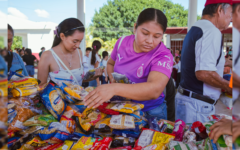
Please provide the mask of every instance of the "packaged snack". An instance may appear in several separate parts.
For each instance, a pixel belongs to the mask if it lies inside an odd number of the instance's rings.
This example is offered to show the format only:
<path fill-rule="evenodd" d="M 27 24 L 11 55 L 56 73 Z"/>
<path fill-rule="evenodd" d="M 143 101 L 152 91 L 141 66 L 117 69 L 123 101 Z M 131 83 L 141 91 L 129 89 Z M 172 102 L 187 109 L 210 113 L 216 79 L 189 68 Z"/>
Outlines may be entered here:
<path fill-rule="evenodd" d="M 36 132 L 38 133 L 36 133 L 41 139 L 42 140 L 47 140 L 54 136 L 56 134 L 57 128 L 53 128 L 49 129 L 48 128 L 44 128 L 42 129 Z"/>
<path fill-rule="evenodd" d="M 148 119 L 149 129 L 151 129 L 156 131 L 160 131 L 159 124 L 158 126 L 157 118 L 150 118 Z"/>
<path fill-rule="evenodd" d="M 192 142 L 186 143 L 181 142 L 177 141 L 170 141 L 168 145 L 168 149 L 171 150 L 198 150 L 198 148 L 195 143 Z M 206 150 L 208 150 L 207 148 Z"/>
<path fill-rule="evenodd" d="M 54 136 L 47 140 L 47 142 L 51 144 L 62 143 L 69 138 L 70 134 L 68 132 L 64 132 L 60 130 L 58 130 Z"/>
<path fill-rule="evenodd" d="M 138 111 L 135 111 L 131 114 L 127 114 L 131 116 L 132 116 L 137 119 L 141 120 L 142 119 L 147 120 L 145 117 L 145 113 L 140 110 L 136 110 Z"/>
<path fill-rule="evenodd" d="M 131 138 L 130 136 L 130 138 L 122 137 L 115 137 L 112 142 L 111 147 L 112 148 L 122 147 L 129 146 L 134 147 L 135 142 L 135 138 Z"/>
<path fill-rule="evenodd" d="M 220 99 L 219 97 L 220 102 L 221 100 L 223 104 L 227 106 L 227 108 L 231 110 L 233 107 L 232 95 L 226 93 L 222 93 L 224 94 L 221 94 Z"/>
<path fill-rule="evenodd" d="M 199 121 L 195 122 L 192 124 L 192 125 L 191 129 L 203 139 L 205 139 L 209 136 L 208 135 L 206 131 L 206 127 Z"/>
<path fill-rule="evenodd" d="M 153 138 L 151 144 L 164 144 L 165 145 L 175 138 L 175 136 L 170 134 L 158 132 L 156 131 L 153 136 Z"/>
<path fill-rule="evenodd" d="M 71 150 L 73 146 L 75 143 L 72 141 L 67 140 L 63 142 L 65 143 L 60 147 L 55 150 Z"/>
<path fill-rule="evenodd" d="M 60 120 L 61 117 L 65 110 L 66 106 L 65 102 L 63 101 L 61 97 L 58 93 L 52 82 L 50 82 L 40 95 L 41 95 L 43 103 L 48 110 L 56 119 Z"/>
<path fill-rule="evenodd" d="M 8 80 L 10 81 L 14 81 L 20 79 L 24 77 L 24 75 L 22 75 L 22 71 L 24 70 L 11 71 L 10 69 L 8 76 Z M 2 72 L 1 74 L 3 74 Z"/>
<path fill-rule="evenodd" d="M 147 129 L 143 129 L 143 130 L 139 138 L 135 144 L 135 147 L 139 147 L 138 146 L 142 147 L 142 148 L 151 144 L 153 139 L 154 133 L 155 133 L 154 130 Z"/>
<path fill-rule="evenodd" d="M 31 86 L 27 86 L 29 87 L 21 87 L 13 88 L 11 91 L 11 92 L 14 98 L 15 97 L 16 99 L 16 97 L 27 96 L 34 94 L 36 94 L 38 91 L 37 87 Z"/>
<path fill-rule="evenodd" d="M 7 85 L 8 87 L 8 82 L 7 78 L 0 78 L 0 97 L 3 97 L 8 96 L 8 90 Z"/>
<path fill-rule="evenodd" d="M 177 135 L 176 136 L 174 140 L 177 141 L 182 141 L 183 140 L 183 136 L 184 132 L 185 122 L 179 119 L 177 120 L 176 120 L 173 131 L 173 134 Z"/>
<path fill-rule="evenodd" d="M 152 144 L 150 145 L 149 145 L 143 148 L 140 149 L 144 150 L 165 150 L 166 148 L 167 147 L 163 144 Z"/>
<path fill-rule="evenodd" d="M 89 87 L 85 88 L 85 91 L 90 92 L 94 90 L 94 87 Z"/>
<path fill-rule="evenodd" d="M 111 109 L 108 109 L 108 105 L 110 105 L 110 103 L 104 103 L 97 108 L 97 109 L 103 113 L 110 115 L 117 115 L 120 113 Z"/>
<path fill-rule="evenodd" d="M 96 141 L 94 142 L 92 148 L 91 146 L 90 150 L 108 150 L 111 144 L 112 140 L 112 138 L 108 137 L 103 138 L 102 140 Z"/>
<path fill-rule="evenodd" d="M 67 94 L 74 98 L 74 99 L 81 100 L 81 96 L 80 95 L 81 91 L 80 90 L 82 89 L 77 90 L 79 89 L 75 90 L 74 91 L 74 87 L 73 89 L 69 87 L 64 83 L 62 83 L 61 86 L 60 86 L 64 93 L 65 94 Z"/>
<path fill-rule="evenodd" d="M 38 80 L 34 78 L 30 77 L 23 77 L 21 78 L 20 78 L 16 80 L 12 81 L 8 84 L 8 88 L 14 88 L 21 87 L 34 86 L 38 85 Z"/>
<path fill-rule="evenodd" d="M 207 133 L 209 137 L 210 133 L 210 127 L 217 121 L 210 121 L 203 124 L 204 125 L 206 129 L 206 133 Z"/>
<path fill-rule="evenodd" d="M 33 101 L 28 97 L 19 97 L 17 98 L 9 98 L 8 101 L 9 99 L 8 103 L 10 104 L 14 104 L 16 106 L 21 106 L 25 107 L 34 105 Z M 10 108 L 13 109 L 17 107 L 12 107 L 14 108 Z"/>
<path fill-rule="evenodd" d="M 210 139 L 208 138 L 206 139 L 205 139 L 201 141 L 197 141 L 196 144 L 198 148 L 198 150 L 213 150 Z"/>
<path fill-rule="evenodd" d="M 133 129 L 135 128 L 134 117 L 127 115 L 112 115 L 109 126 L 114 129 Z"/>
<path fill-rule="evenodd" d="M 144 105 L 142 104 L 131 102 L 126 102 L 122 103 L 118 103 L 116 104 L 112 107 L 110 108 L 113 110 L 125 113 L 132 113 L 137 110 L 140 110 L 144 108 Z"/>
<path fill-rule="evenodd" d="M 190 131 L 185 131 L 187 132 L 184 132 L 183 138 L 183 142 L 186 143 L 193 142 L 191 141 L 196 141 L 196 134 L 195 133 Z"/>
<path fill-rule="evenodd" d="M 133 148 L 130 146 L 127 146 L 123 147 L 112 148 L 109 150 L 131 150 Z"/>
<path fill-rule="evenodd" d="M 138 132 L 131 131 L 127 130 L 118 130 L 114 129 L 112 132 L 112 134 L 120 136 L 127 137 L 138 138 L 141 133 L 140 131 Z"/>
<path fill-rule="evenodd" d="M 165 124 L 169 124 L 174 127 L 175 123 L 167 120 L 162 119 L 158 121 L 158 124 L 162 123 Z"/>
<path fill-rule="evenodd" d="M 232 141 L 232 136 L 228 135 L 223 135 L 224 141 L 225 139 L 225 143 L 228 147 L 232 147 L 233 142 Z"/>
<path fill-rule="evenodd" d="M 57 122 L 57 121 L 52 115 L 48 114 L 49 115 L 38 115 L 33 117 L 29 119 L 22 124 L 25 126 L 47 126 L 52 122 Z"/>
<path fill-rule="evenodd" d="M 112 75 L 114 79 L 116 82 L 117 83 L 124 83 L 129 84 L 129 82 L 128 78 L 124 75 L 114 72 L 113 74 L 112 72 Z"/>
<path fill-rule="evenodd" d="M 11 137 L 13 138 L 8 138 L 8 148 L 11 148 L 15 142 L 17 142 L 18 139 L 20 139 L 20 137 Z"/>
<path fill-rule="evenodd" d="M 84 106 L 84 102 L 79 102 L 77 103 L 68 105 L 71 107 L 74 106 L 78 109 L 78 112 L 83 113 L 83 111 L 88 107 Z"/>
<path fill-rule="evenodd" d="M 43 147 L 35 149 L 36 150 L 55 150 L 63 145 L 65 143 L 56 143 L 58 144 L 53 144 Z"/>
<path fill-rule="evenodd" d="M 31 146 L 34 147 L 43 147 L 48 145 L 49 144 L 45 141 L 43 141 L 38 137 L 34 137 L 33 139 L 26 143 L 26 144 Z"/>
<path fill-rule="evenodd" d="M 34 112 L 30 109 L 29 108 L 17 107 L 17 114 L 16 116 L 11 123 L 8 128 L 8 130 L 9 132 L 14 131 L 20 131 L 26 128 L 23 124 L 23 122 L 24 122 L 30 118 L 38 114 Z"/>
<path fill-rule="evenodd" d="M 88 137 L 82 136 L 84 137 L 81 137 L 78 141 L 72 148 L 72 149 L 77 150 L 83 150 L 90 149 L 93 145 L 93 143 L 97 140 L 94 138 Z"/>
<path fill-rule="evenodd" d="M 78 126 L 77 128 L 76 126 L 75 133 L 74 131 L 73 136 L 79 138 L 77 140 L 83 136 L 88 137 L 94 137 L 94 134 L 93 133 L 87 134 L 83 133 Z"/>
<path fill-rule="evenodd" d="M 27 142 L 28 141 L 30 141 L 35 138 L 35 135 L 33 134 L 27 134 L 22 137 L 21 138 L 15 137 L 8 139 L 11 140 L 7 143 L 9 143 L 8 147 L 9 146 L 8 148 L 11 150 L 15 150 L 21 148 L 21 146 Z M 14 141 L 12 140 L 13 138 L 14 140 Z"/>
<path fill-rule="evenodd" d="M 44 128 L 43 126 L 34 126 L 30 127 L 24 130 L 17 132 L 15 133 L 18 134 L 21 136 L 23 136 L 27 134 L 33 134 L 34 133 L 35 134 L 36 133 L 37 135 L 38 131 L 45 129 Z"/>
<path fill-rule="evenodd" d="M 93 70 L 90 70 L 84 75 L 83 80 L 88 80 L 94 77 L 95 73 L 95 69 L 91 69 Z"/>
<path fill-rule="evenodd" d="M 132 131 L 138 132 L 142 132 L 140 130 L 147 125 L 147 120 L 137 120 L 139 119 L 135 120 L 135 124 L 136 128 Z"/>
<path fill-rule="evenodd" d="M 109 127 L 110 121 L 111 118 L 105 118 L 96 123 L 95 128 L 95 132 L 97 129 L 98 133 L 101 132 L 99 133 L 103 132 L 104 133 L 111 132 L 111 128 Z"/>

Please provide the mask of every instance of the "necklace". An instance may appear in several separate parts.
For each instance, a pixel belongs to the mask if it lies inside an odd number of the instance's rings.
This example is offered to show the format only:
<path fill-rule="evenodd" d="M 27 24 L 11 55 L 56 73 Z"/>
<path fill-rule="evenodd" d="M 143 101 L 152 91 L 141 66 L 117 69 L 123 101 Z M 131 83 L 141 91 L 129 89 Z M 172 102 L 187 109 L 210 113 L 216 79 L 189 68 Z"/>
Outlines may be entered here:
<path fill-rule="evenodd" d="M 65 57 L 65 58 L 68 62 L 71 69 L 72 56 L 73 58 L 72 52 L 71 54 L 71 60 L 69 62 L 68 59 Z M 62 49 L 62 54 L 65 56 L 64 54 Z"/>

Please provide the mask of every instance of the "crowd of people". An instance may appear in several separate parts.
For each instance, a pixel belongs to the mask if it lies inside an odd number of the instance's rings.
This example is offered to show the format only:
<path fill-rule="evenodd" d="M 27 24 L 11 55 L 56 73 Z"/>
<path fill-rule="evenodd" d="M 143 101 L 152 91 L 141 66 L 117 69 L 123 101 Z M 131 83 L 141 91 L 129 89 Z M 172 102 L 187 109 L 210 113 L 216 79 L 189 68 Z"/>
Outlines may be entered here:
<path fill-rule="evenodd" d="M 151 8 L 145 9 L 140 13 L 134 26 L 134 34 L 121 37 L 116 43 L 110 56 L 107 51 L 102 51 L 102 60 L 98 53 L 102 46 L 100 41 L 94 40 L 91 47 L 86 48 L 86 53 L 83 57 L 82 51 L 79 46 L 84 36 L 85 28 L 82 22 L 75 18 L 69 18 L 62 21 L 58 26 L 55 32 L 56 35 L 51 49 L 46 51 L 42 47 L 40 54 L 40 61 L 38 64 L 38 78 L 40 82 L 39 86 L 43 86 L 50 80 L 57 83 L 63 79 L 68 80 L 72 80 L 77 84 L 87 88 L 89 86 L 96 87 L 84 100 L 86 106 L 95 108 L 107 101 L 115 95 L 132 99 L 133 102 L 144 104 L 143 110 L 146 114 L 147 118 L 154 117 L 161 119 L 175 120 L 180 119 L 187 123 L 192 123 L 196 121 L 206 122 L 209 115 L 215 114 L 215 105 L 220 96 L 222 89 L 228 93 L 232 93 L 229 82 L 222 77 L 225 72 L 227 74 L 232 72 L 232 50 L 228 51 L 225 57 L 222 51 L 222 38 L 221 31 L 226 29 L 229 25 L 232 19 L 233 13 L 237 13 L 233 9 L 239 9 L 239 5 L 233 7 L 227 0 L 221 3 L 215 1 L 207 0 L 205 7 L 202 14 L 202 19 L 197 21 L 189 31 L 184 40 L 182 49 L 176 49 L 175 54 L 162 43 L 162 39 L 167 27 L 167 19 L 164 13 L 157 9 Z M 14 53 L 10 50 L 14 33 L 14 31 L 9 24 L 8 29 L 8 51 L 1 53 L 4 57 L 8 65 L 8 71 L 15 71 L 19 69 L 23 69 L 23 74 L 33 76 L 34 74 L 34 61 L 37 61 L 30 49 L 18 50 L 18 54 Z M 218 139 L 219 133 L 224 134 L 232 135 L 231 128 L 231 120 L 225 120 L 216 126 L 218 130 L 211 135 L 211 138 Z M 131 84 L 122 84 L 116 83 L 112 75 L 113 71 L 125 75 L 129 80 Z M 85 73 L 95 68 L 95 73 L 94 77 L 88 80 L 83 79 Z M 240 30 L 235 22 L 233 26 Z M 99 67 L 105 66 L 104 71 Z M 221 125 L 227 128 L 220 128 Z"/>

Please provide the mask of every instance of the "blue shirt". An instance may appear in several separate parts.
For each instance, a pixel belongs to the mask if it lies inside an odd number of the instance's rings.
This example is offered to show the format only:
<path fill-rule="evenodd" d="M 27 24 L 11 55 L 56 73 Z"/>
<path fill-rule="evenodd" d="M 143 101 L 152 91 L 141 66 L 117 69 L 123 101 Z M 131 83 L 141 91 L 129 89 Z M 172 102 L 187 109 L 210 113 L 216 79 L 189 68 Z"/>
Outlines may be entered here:
<path fill-rule="evenodd" d="M 5 61 L 3 57 L 0 55 L 0 68 L 1 70 L 4 69 L 4 75 L 7 75 L 7 71 L 8 69 Z"/>
<path fill-rule="evenodd" d="M 28 76 L 28 74 L 22 59 L 17 53 L 13 52 L 13 56 L 12 65 L 10 69 L 12 71 L 18 71 L 16 70 L 22 69 L 23 70 L 22 74 L 26 76 Z"/>

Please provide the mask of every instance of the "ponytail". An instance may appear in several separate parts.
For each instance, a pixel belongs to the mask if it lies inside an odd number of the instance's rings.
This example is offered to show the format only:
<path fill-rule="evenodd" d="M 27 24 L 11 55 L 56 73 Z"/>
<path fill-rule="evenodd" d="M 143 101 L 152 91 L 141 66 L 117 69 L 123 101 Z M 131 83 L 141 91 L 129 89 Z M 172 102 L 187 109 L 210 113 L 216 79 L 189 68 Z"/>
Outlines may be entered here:
<path fill-rule="evenodd" d="M 101 50 L 101 45 L 100 41 L 96 40 L 94 42 L 93 40 L 92 47 L 93 48 L 92 52 L 91 65 L 95 65 L 96 61 L 96 55 L 98 52 L 100 48 Z"/>

